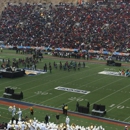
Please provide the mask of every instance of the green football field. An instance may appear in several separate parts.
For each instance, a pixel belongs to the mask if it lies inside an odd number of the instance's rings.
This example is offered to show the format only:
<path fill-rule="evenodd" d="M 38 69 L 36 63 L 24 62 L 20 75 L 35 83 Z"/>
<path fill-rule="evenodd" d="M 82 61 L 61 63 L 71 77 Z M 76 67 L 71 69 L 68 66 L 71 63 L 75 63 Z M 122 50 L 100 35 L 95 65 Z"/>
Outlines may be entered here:
<path fill-rule="evenodd" d="M 15 90 L 16 93 L 22 91 L 24 95 L 24 99 L 21 101 L 48 106 L 61 109 L 63 103 L 68 105 L 70 111 L 75 111 L 76 107 L 76 102 L 78 101 L 80 105 L 85 106 L 87 105 L 87 102 L 90 102 L 90 110 L 89 114 L 91 115 L 92 107 L 93 109 L 93 104 L 100 104 L 106 106 L 106 115 L 103 117 L 115 120 L 130 123 L 130 78 L 128 77 L 99 74 L 97 73 L 104 71 L 110 71 L 117 72 L 121 69 L 129 69 L 130 67 L 128 63 L 124 63 L 128 66 L 117 67 L 109 66 L 105 64 L 98 64 L 99 61 L 95 62 L 89 60 L 86 64 L 85 68 L 80 68 L 80 70 L 76 70 L 71 69 L 70 72 L 58 69 L 52 68 L 52 74 L 48 71 L 46 74 L 42 74 L 34 76 L 26 76 L 19 78 L 12 79 L 8 78 L 0 78 L 0 96 L 3 97 L 4 88 L 9 86 Z M 121 130 L 123 126 L 116 125 L 94 120 L 92 120 L 76 117 L 71 116 L 71 122 L 76 124 L 80 124 L 86 126 L 93 124 L 99 125 L 100 124 L 104 126 L 108 130 L 114 130 L 116 129 Z M 59 65 L 60 61 L 64 64 L 67 60 L 70 64 L 71 59 L 60 59 L 56 57 L 45 55 L 43 59 L 37 65 L 37 69 L 43 69 L 44 64 L 49 64 L 49 61 L 53 65 L 54 62 Z M 2 59 L 23 58 L 30 56 L 29 54 L 25 55 L 21 54 L 17 54 L 12 50 L 4 50 L 3 53 L 0 53 L 1 65 L 2 63 Z M 45 113 L 49 113 L 51 116 L 51 121 L 55 121 L 55 113 L 50 111 L 35 109 L 35 115 L 40 121 L 44 120 Z M 1 114 L 0 122 L 5 121 L 9 121 L 11 115 L 8 111 L 8 106 L 0 105 L 0 116 Z M 75 92 L 65 91 L 67 89 L 58 90 L 55 88 L 60 87 L 76 89 L 82 92 L 88 92 L 87 94 Z M 24 110 L 23 113 L 24 116 L 29 114 L 29 110 Z M 61 114 L 61 118 L 60 122 L 64 122 L 65 116 Z M 79 60 L 76 60 L 77 64 L 80 61 L 82 65 L 82 61 Z M 105 63 L 107 61 L 101 61 Z M 76 59 L 72 59 L 74 61 Z"/>

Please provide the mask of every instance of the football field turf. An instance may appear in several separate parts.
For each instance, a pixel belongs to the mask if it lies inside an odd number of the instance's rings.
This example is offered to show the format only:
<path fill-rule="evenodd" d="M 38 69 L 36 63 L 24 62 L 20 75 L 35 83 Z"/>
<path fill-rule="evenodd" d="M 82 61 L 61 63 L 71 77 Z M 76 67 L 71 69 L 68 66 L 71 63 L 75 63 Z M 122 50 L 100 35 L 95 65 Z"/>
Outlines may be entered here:
<path fill-rule="evenodd" d="M 105 71 L 118 72 L 120 68 L 125 70 L 130 68 L 129 64 L 127 62 L 127 66 L 118 67 L 110 66 L 106 66 L 106 64 L 99 64 L 97 60 L 95 63 L 89 60 L 86 64 L 85 68 L 80 67 L 80 70 L 75 70 L 71 69 L 68 73 L 68 70 L 65 71 L 58 68 L 52 68 L 52 73 L 48 72 L 45 74 L 39 74 L 35 76 L 26 76 L 18 78 L 13 79 L 7 78 L 0 78 L 0 94 L 2 98 L 5 87 L 9 86 L 15 90 L 15 92 L 23 92 L 24 96 L 22 101 L 31 103 L 38 104 L 51 107 L 61 109 L 63 103 L 68 105 L 70 111 L 75 111 L 76 107 L 77 100 L 81 106 L 87 106 L 87 102 L 90 102 L 90 110 L 89 114 L 91 115 L 92 107 L 93 109 L 93 104 L 100 104 L 106 106 L 106 115 L 103 117 L 110 119 L 130 123 L 130 79 L 129 77 L 99 74 L 99 72 Z M 50 56 L 45 56 L 45 58 L 37 64 L 37 69 L 43 69 L 44 64 L 49 64 L 49 61 L 53 65 L 54 61 L 59 65 L 60 61 L 64 64 L 67 60 L 70 64 L 71 59 L 66 59 L 54 57 Z M 4 50 L 0 55 L 0 59 L 24 58 L 31 55 L 15 54 L 15 51 Z M 1 104 L 0 107 L 0 113 L 3 118 L 0 119 L 0 121 L 9 119 L 10 115 L 8 111 L 8 107 Z M 47 112 L 44 110 L 38 110 L 36 107 L 35 111 L 36 115 L 39 120 L 44 120 L 44 113 L 42 116 L 41 113 Z M 85 121 L 81 122 L 78 121 L 78 117 L 73 118 L 73 122 L 77 124 L 79 123 L 85 126 L 86 122 Z M 23 113 L 24 117 L 28 112 L 26 109 Z M 82 61 L 76 60 L 77 64 L 80 61 L 82 65 Z M 86 121 L 90 123 L 93 123 L 92 121 Z M 99 123 L 95 121 L 93 122 L 97 124 Z M 112 129 L 110 125 L 109 129 Z M 76 59 L 72 59 L 74 61 Z M 104 124 L 100 122 L 100 124 Z M 64 119 L 63 114 L 63 121 Z"/>

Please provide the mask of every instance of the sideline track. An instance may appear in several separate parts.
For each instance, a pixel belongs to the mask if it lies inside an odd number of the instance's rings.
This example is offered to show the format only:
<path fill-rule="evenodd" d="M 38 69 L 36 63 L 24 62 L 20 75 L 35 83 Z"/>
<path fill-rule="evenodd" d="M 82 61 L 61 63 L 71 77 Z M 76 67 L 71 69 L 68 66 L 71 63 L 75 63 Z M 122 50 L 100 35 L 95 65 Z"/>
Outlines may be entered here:
<path fill-rule="evenodd" d="M 62 113 L 62 110 L 60 109 L 55 108 L 41 105 L 37 104 L 30 103 L 16 100 L 4 98 L 0 97 L 0 104 L 8 106 L 12 106 L 15 105 L 17 107 L 24 109 L 26 109 L 32 106 L 35 108 L 49 111 L 54 112 Z M 104 117 L 94 116 L 89 114 L 85 114 L 71 111 L 68 111 L 68 115 L 74 116 L 82 118 L 84 118 L 97 121 L 101 120 L 99 121 L 104 122 L 105 122 L 109 124 L 113 124 L 115 125 L 122 126 L 127 125 L 130 129 L 130 123 L 124 122 L 119 121 L 105 118 Z"/>

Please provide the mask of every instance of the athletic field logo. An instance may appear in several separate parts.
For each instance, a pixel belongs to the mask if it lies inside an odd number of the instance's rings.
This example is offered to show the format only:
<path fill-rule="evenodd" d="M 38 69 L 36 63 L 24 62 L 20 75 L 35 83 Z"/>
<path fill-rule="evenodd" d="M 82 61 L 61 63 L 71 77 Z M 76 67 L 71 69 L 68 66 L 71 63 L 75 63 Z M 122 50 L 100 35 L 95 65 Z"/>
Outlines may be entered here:
<path fill-rule="evenodd" d="M 26 75 L 36 75 L 40 74 L 44 74 L 47 73 L 40 70 L 25 70 Z"/>
<path fill-rule="evenodd" d="M 91 92 L 89 91 L 77 89 L 69 88 L 59 86 L 54 89 L 59 90 L 71 92 L 83 94 L 87 94 Z"/>
<path fill-rule="evenodd" d="M 98 73 L 99 74 L 109 75 L 116 76 L 123 76 L 119 74 L 119 72 L 107 71 L 103 71 Z"/>

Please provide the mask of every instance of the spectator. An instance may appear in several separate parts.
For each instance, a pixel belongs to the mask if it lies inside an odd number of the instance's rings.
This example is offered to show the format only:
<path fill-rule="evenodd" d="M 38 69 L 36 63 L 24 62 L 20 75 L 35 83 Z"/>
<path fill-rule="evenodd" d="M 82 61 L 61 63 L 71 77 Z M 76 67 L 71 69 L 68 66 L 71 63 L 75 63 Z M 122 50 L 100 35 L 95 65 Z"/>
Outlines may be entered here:
<path fill-rule="evenodd" d="M 50 118 L 47 114 L 45 117 L 45 123 L 47 124 L 49 121 Z"/>
<path fill-rule="evenodd" d="M 10 2 L 2 13 L 0 25 L 1 26 L 0 33 L 0 38 L 4 41 L 6 41 L 5 44 L 10 45 L 22 45 L 29 46 L 27 45 L 36 46 L 44 46 L 50 48 L 50 47 L 55 48 L 70 48 L 82 50 L 82 49 L 89 50 L 94 50 L 101 51 L 105 50 L 111 52 L 117 51 L 120 52 L 127 52 L 130 46 L 129 39 L 130 30 L 129 21 L 129 13 L 130 11 L 128 2 L 117 2 L 110 6 L 105 3 L 103 4 L 106 6 L 102 6 L 98 3 L 93 3 L 86 6 L 85 4 L 79 5 L 64 4 L 60 4 L 57 6 L 52 5 L 47 9 L 43 9 L 42 14 L 37 4 L 33 4 L 25 3 L 25 6 L 21 3 L 18 5 L 12 5 Z M 63 53 L 63 56 L 66 57 L 66 53 Z M 80 57 L 80 53 L 76 56 Z"/>

